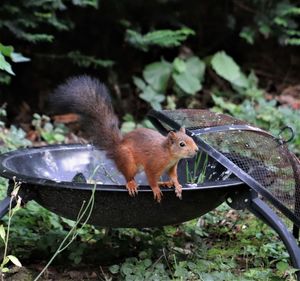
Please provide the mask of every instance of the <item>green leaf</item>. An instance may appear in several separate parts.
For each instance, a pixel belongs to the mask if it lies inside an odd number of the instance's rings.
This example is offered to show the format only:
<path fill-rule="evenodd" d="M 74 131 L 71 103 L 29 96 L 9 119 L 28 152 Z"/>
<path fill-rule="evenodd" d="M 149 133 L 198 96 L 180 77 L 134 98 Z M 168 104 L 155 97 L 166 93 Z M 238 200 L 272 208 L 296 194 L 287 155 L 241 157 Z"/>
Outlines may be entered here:
<path fill-rule="evenodd" d="M 13 52 L 11 54 L 11 58 L 13 62 L 17 63 L 22 62 L 26 62 L 30 61 L 30 58 L 24 57 L 21 53 L 17 53 Z"/>
<path fill-rule="evenodd" d="M 277 270 L 281 272 L 282 273 L 283 273 L 289 268 L 289 264 L 285 262 L 281 261 L 277 263 L 276 262 L 276 266 Z"/>
<path fill-rule="evenodd" d="M 158 62 L 152 63 L 146 66 L 143 72 L 143 76 L 146 82 L 152 86 L 152 87 L 155 91 L 164 93 L 166 90 L 170 76 L 172 68 L 170 63 L 163 61 L 162 62 Z"/>
<path fill-rule="evenodd" d="M 0 43 L 0 53 L 1 53 L 5 56 L 10 57 L 12 52 L 13 52 L 14 48 L 11 46 L 6 46 Z"/>
<path fill-rule="evenodd" d="M 156 30 L 143 35 L 134 30 L 128 29 L 126 31 L 125 41 L 131 45 L 143 51 L 148 51 L 150 46 L 154 46 L 153 45 L 167 48 L 179 46 L 182 42 L 186 40 L 189 35 L 196 35 L 194 31 L 190 29 L 185 27 L 175 31 L 171 30 Z"/>
<path fill-rule="evenodd" d="M 15 74 L 12 69 L 10 64 L 5 60 L 4 56 L 0 53 L 0 69 L 5 71 L 12 75 L 16 75 Z"/>
<path fill-rule="evenodd" d="M 231 57 L 227 55 L 224 51 L 220 51 L 215 54 L 212 59 L 211 62 L 212 67 L 217 74 L 226 80 L 230 82 L 234 81 L 234 80 L 238 79 L 241 73 L 240 68 Z"/>
<path fill-rule="evenodd" d="M 0 225 L 0 237 L 5 243 L 5 239 L 6 235 L 5 230 L 3 225 Z"/>
<path fill-rule="evenodd" d="M 249 83 L 244 73 L 241 72 L 240 68 L 233 59 L 229 56 L 223 51 L 222 51 L 215 54 L 212 59 L 211 62 L 212 67 L 217 74 L 234 85 L 235 86 L 247 88 Z"/>
<path fill-rule="evenodd" d="M 5 267 L 1 269 L 2 274 L 3 273 L 5 273 L 9 272 L 9 268 Z"/>
<path fill-rule="evenodd" d="M 187 72 L 196 77 L 201 81 L 199 82 L 203 81 L 204 77 L 205 69 L 205 63 L 195 56 L 191 57 L 186 60 L 186 66 Z"/>
<path fill-rule="evenodd" d="M 195 77 L 190 75 L 186 72 L 181 73 L 179 74 L 175 73 L 174 72 L 172 76 L 177 85 L 186 93 L 192 95 L 202 89 L 202 85 L 200 83 L 199 79 L 195 78 Z"/>
<path fill-rule="evenodd" d="M 147 86 L 143 92 L 143 93 L 139 95 L 140 97 L 141 98 L 146 101 L 151 105 L 153 109 L 160 110 L 161 108 L 161 103 L 164 101 L 165 97 L 164 95 L 160 94 L 155 91 L 149 86 Z"/>
<path fill-rule="evenodd" d="M 22 267 L 22 265 L 18 259 L 18 258 L 12 255 L 8 255 L 7 258 L 14 264 L 19 267 Z"/>
<path fill-rule="evenodd" d="M 249 44 L 253 45 L 254 44 L 255 32 L 252 28 L 248 27 L 244 27 L 241 31 L 239 35 L 241 38 L 245 39 L 245 41 Z"/>
<path fill-rule="evenodd" d="M 144 90 L 146 86 L 145 82 L 140 78 L 135 76 L 133 76 L 133 81 L 136 86 L 137 87 L 141 90 Z"/>
<path fill-rule="evenodd" d="M 86 7 L 84 6 L 91 6 L 95 8 L 98 8 L 98 0 L 72 0 L 72 2 L 74 5 Z"/>
<path fill-rule="evenodd" d="M 55 133 L 54 136 L 55 141 L 59 142 L 63 142 L 65 140 L 65 136 L 64 135 L 59 133 Z"/>
<path fill-rule="evenodd" d="M 118 265 L 113 265 L 109 267 L 109 271 L 113 274 L 117 274 L 119 272 L 120 268 L 120 266 Z"/>
<path fill-rule="evenodd" d="M 179 58 L 175 58 L 174 62 L 173 60 L 173 65 L 174 69 L 176 72 L 181 73 L 185 71 L 186 71 L 186 64 L 183 60 Z"/>
<path fill-rule="evenodd" d="M 232 81 L 230 81 L 233 85 L 244 88 L 247 88 L 249 86 L 249 82 L 247 78 L 244 73 L 241 72 L 239 77 L 236 79 Z"/>

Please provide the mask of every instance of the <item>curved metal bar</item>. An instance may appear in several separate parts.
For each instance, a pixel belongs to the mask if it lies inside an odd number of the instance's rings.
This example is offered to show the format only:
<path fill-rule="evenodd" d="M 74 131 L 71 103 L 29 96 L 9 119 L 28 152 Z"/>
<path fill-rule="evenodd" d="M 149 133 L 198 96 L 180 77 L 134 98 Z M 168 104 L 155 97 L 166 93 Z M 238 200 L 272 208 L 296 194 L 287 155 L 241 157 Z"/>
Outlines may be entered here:
<path fill-rule="evenodd" d="M 218 126 L 203 128 L 199 129 L 195 129 L 191 128 L 190 130 L 192 130 L 195 135 L 205 134 L 210 133 L 222 132 L 227 131 L 254 131 L 258 133 L 265 134 L 273 137 L 271 134 L 259 128 L 253 126 L 247 125 L 224 125 L 222 126 Z"/>
<path fill-rule="evenodd" d="M 3 199 L 0 203 L 0 219 L 6 215 L 8 213 L 10 204 L 11 198 L 12 197 L 8 196 L 7 197 Z M 13 207 L 15 205 L 15 201 L 13 199 L 12 205 L 13 203 Z"/>
<path fill-rule="evenodd" d="M 291 262 L 294 268 L 300 269 L 300 250 L 298 246 L 297 242 L 293 236 L 289 231 L 286 226 L 270 207 L 260 199 L 257 197 L 251 199 L 249 204 L 247 207 L 251 212 L 271 227 L 278 234 L 280 238 L 283 242 L 290 256 Z M 297 275 L 297 280 L 300 281 L 300 270 L 296 273 Z"/>

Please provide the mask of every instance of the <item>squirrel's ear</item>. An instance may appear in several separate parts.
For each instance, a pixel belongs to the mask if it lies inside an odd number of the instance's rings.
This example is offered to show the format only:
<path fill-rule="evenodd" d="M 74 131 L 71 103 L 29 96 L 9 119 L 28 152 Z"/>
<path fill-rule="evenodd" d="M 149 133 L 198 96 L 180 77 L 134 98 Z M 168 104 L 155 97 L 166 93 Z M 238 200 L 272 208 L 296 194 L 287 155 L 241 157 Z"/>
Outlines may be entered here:
<path fill-rule="evenodd" d="M 186 132 L 185 128 L 183 127 L 181 127 L 179 131 L 185 134 Z"/>
<path fill-rule="evenodd" d="M 172 143 L 174 143 L 174 142 L 176 138 L 176 133 L 174 131 L 170 131 L 167 136 L 168 140 Z"/>

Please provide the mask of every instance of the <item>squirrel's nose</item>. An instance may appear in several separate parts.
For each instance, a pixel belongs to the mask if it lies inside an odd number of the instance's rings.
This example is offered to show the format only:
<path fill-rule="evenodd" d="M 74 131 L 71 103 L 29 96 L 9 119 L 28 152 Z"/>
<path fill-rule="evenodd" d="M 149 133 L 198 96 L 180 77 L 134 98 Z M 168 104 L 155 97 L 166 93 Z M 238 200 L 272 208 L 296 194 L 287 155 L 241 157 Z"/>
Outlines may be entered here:
<path fill-rule="evenodd" d="M 195 153 L 196 153 L 200 150 L 199 149 L 197 146 L 195 149 Z"/>

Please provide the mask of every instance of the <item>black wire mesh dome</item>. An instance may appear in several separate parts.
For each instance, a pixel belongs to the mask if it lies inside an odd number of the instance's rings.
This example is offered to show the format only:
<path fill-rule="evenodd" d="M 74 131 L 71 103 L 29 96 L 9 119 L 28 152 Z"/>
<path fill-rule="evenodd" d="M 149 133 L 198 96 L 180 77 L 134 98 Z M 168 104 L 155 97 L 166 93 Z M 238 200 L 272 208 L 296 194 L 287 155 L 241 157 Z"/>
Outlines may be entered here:
<path fill-rule="evenodd" d="M 183 109 L 185 110 L 163 111 L 154 111 L 150 112 L 150 118 L 154 124 L 162 133 L 170 129 L 177 129 L 183 125 L 187 130 L 187 133 L 194 138 L 200 148 L 214 158 L 223 165 L 236 176 L 245 182 L 249 186 L 260 194 L 279 210 L 295 224 L 300 227 L 300 166 L 299 161 L 294 154 L 289 151 L 285 142 L 281 139 L 273 136 L 267 132 L 251 125 L 244 121 L 239 120 L 224 114 L 215 113 L 205 110 Z"/>

